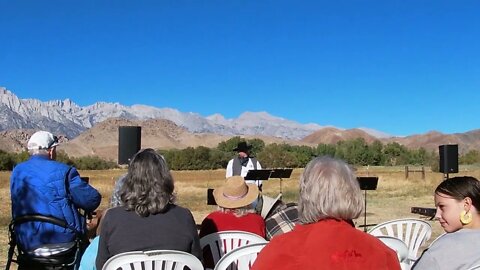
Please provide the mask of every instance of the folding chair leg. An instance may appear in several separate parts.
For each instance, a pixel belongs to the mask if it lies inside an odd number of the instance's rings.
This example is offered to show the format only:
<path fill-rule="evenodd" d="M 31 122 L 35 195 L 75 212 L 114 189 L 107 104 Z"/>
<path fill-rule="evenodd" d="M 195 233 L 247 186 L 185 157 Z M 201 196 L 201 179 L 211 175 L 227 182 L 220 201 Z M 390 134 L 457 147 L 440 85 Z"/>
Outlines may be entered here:
<path fill-rule="evenodd" d="M 12 263 L 15 248 L 15 244 L 11 242 L 10 243 L 9 242 L 10 246 L 11 247 L 9 247 L 7 260 L 5 270 L 9 270 L 10 269 L 11 261 Z"/>

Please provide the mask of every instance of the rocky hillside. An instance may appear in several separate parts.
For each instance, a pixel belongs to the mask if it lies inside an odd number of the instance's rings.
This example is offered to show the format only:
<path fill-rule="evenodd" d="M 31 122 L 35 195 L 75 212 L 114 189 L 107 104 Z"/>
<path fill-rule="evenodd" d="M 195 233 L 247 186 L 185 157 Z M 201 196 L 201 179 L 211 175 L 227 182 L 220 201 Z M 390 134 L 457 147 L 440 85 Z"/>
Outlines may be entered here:
<path fill-rule="evenodd" d="M 343 130 L 331 127 L 327 127 L 329 128 L 324 128 L 313 133 L 305 137 L 301 141 L 306 143 L 317 144 L 323 143 L 324 144 L 335 144 L 340 141 L 350 140 L 357 138 L 363 138 L 367 143 L 371 143 L 378 139 L 362 130 L 358 129 L 353 129 Z"/>
<path fill-rule="evenodd" d="M 141 134 L 142 148 L 167 149 L 178 149 L 201 146 L 210 147 L 215 147 L 222 141 L 227 140 L 233 136 L 222 135 L 207 133 L 192 133 L 183 127 L 180 127 L 171 121 L 163 119 L 137 120 L 133 120 L 114 118 L 102 122 L 89 129 L 73 139 L 69 141 L 65 136 L 60 136 L 61 143 L 57 149 L 65 151 L 70 156 L 75 157 L 93 155 L 109 160 L 117 160 L 118 154 L 118 128 L 121 126 L 142 126 Z M 0 149 L 9 152 L 19 152 L 25 150 L 28 139 L 35 130 L 12 130 L 0 132 Z M 275 137 L 261 136 L 242 136 L 249 139 L 256 138 L 261 139 L 267 143 L 275 143 L 304 144 L 298 141 L 286 140 Z"/>
<path fill-rule="evenodd" d="M 57 134 L 64 134 L 71 139 L 90 128 L 110 118 L 118 118 L 134 120 L 163 119 L 169 120 L 193 133 L 208 133 L 231 136 L 240 135 L 269 136 L 297 140 L 321 128 L 319 124 L 302 124 L 286 119 L 270 115 L 266 112 L 245 112 L 237 118 L 227 119 L 218 114 L 205 117 L 193 112 L 183 112 L 170 108 L 159 108 L 142 105 L 125 106 L 117 103 L 98 102 L 92 105 L 83 107 L 78 105 L 70 99 L 43 102 L 36 99 L 20 99 L 15 94 L 3 87 L 0 87 L 0 131 L 19 129 L 37 129 L 48 130 Z"/>
<path fill-rule="evenodd" d="M 438 146 L 445 144 L 459 144 L 459 153 L 464 153 L 473 150 L 480 150 L 480 129 L 475 130 L 464 133 L 446 134 L 434 131 L 423 134 L 414 135 L 403 137 L 381 138 L 376 138 L 360 129 L 356 129 L 342 130 L 334 128 L 324 128 L 305 137 L 301 141 L 305 143 L 318 144 L 334 144 L 339 141 L 350 140 L 356 138 L 363 138 L 368 143 L 378 140 L 385 144 L 392 142 L 396 142 L 407 147 L 407 148 L 416 149 L 422 147 L 429 150 L 438 151 Z"/>

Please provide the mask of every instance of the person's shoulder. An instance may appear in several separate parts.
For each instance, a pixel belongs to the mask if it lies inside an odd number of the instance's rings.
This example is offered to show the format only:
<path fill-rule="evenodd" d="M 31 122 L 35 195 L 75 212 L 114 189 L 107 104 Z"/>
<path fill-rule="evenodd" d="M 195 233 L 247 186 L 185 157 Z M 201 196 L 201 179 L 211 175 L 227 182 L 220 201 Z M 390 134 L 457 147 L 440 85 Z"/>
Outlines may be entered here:
<path fill-rule="evenodd" d="M 217 211 L 214 211 L 210 213 L 205 217 L 207 218 L 212 218 L 225 215 L 226 214 L 220 211 L 216 210 Z"/>
<path fill-rule="evenodd" d="M 61 162 L 55 160 L 51 160 L 47 159 L 46 162 L 48 162 L 48 166 L 49 166 L 56 169 L 57 170 L 61 170 L 66 172 L 68 170 L 76 170 L 75 167 L 71 166 Z"/>
<path fill-rule="evenodd" d="M 264 220 L 261 215 L 260 215 L 256 213 L 249 213 L 244 217 L 250 218 L 248 219 L 259 220 L 264 221 Z"/>
<path fill-rule="evenodd" d="M 130 211 L 126 211 L 124 207 L 120 206 L 115 207 L 109 208 L 104 212 L 104 216 L 112 216 L 120 214 L 121 213 L 128 212 Z"/>
<path fill-rule="evenodd" d="M 173 204 L 172 203 L 167 211 L 167 214 L 177 220 L 180 220 L 182 224 L 186 226 L 190 226 L 192 224 L 196 225 L 195 224 L 195 220 L 192 213 L 189 209 Z"/>
<path fill-rule="evenodd" d="M 279 246 L 287 245 L 290 246 L 300 246 L 300 243 L 297 244 L 297 242 L 304 242 L 306 240 L 305 239 L 301 233 L 294 229 L 294 230 L 287 232 L 282 234 L 276 235 L 270 240 L 268 245 Z"/>
<path fill-rule="evenodd" d="M 22 162 L 21 162 L 15 165 L 12 171 L 13 172 L 20 171 L 18 170 L 22 170 L 25 168 L 23 167 L 29 166 L 30 162 L 31 161 L 27 160 Z"/>
<path fill-rule="evenodd" d="M 453 245 L 458 244 L 462 245 L 471 241 L 477 242 L 480 241 L 480 230 L 467 229 L 463 229 L 458 231 L 450 233 L 446 233 L 440 236 L 431 244 L 430 248 L 443 247 L 441 246 L 449 245 Z"/>
<path fill-rule="evenodd" d="M 191 216 L 193 216 L 192 215 L 191 211 L 187 208 L 174 204 L 170 204 L 169 207 L 168 211 L 172 211 L 170 212 L 175 213 Z"/>

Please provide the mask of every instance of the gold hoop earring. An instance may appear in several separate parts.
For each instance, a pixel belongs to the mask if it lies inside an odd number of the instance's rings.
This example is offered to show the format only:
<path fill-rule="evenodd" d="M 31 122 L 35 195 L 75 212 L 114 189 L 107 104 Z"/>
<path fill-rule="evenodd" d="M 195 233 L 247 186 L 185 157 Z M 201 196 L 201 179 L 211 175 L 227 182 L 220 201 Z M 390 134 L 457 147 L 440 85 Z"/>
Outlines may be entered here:
<path fill-rule="evenodd" d="M 473 221 L 472 220 L 473 218 L 471 213 L 467 213 L 465 210 L 460 213 L 460 220 L 463 225 L 467 225 L 468 224 Z"/>

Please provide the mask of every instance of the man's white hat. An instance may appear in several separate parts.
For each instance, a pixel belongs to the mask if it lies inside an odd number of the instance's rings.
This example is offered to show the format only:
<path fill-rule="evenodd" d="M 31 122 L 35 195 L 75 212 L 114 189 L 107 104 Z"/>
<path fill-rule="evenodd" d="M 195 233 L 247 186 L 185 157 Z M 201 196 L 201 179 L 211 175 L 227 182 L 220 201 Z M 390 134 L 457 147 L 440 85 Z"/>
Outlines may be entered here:
<path fill-rule="evenodd" d="M 30 138 L 27 145 L 28 150 L 47 149 L 51 148 L 58 145 L 58 138 L 51 133 L 46 131 L 36 131 Z"/>

